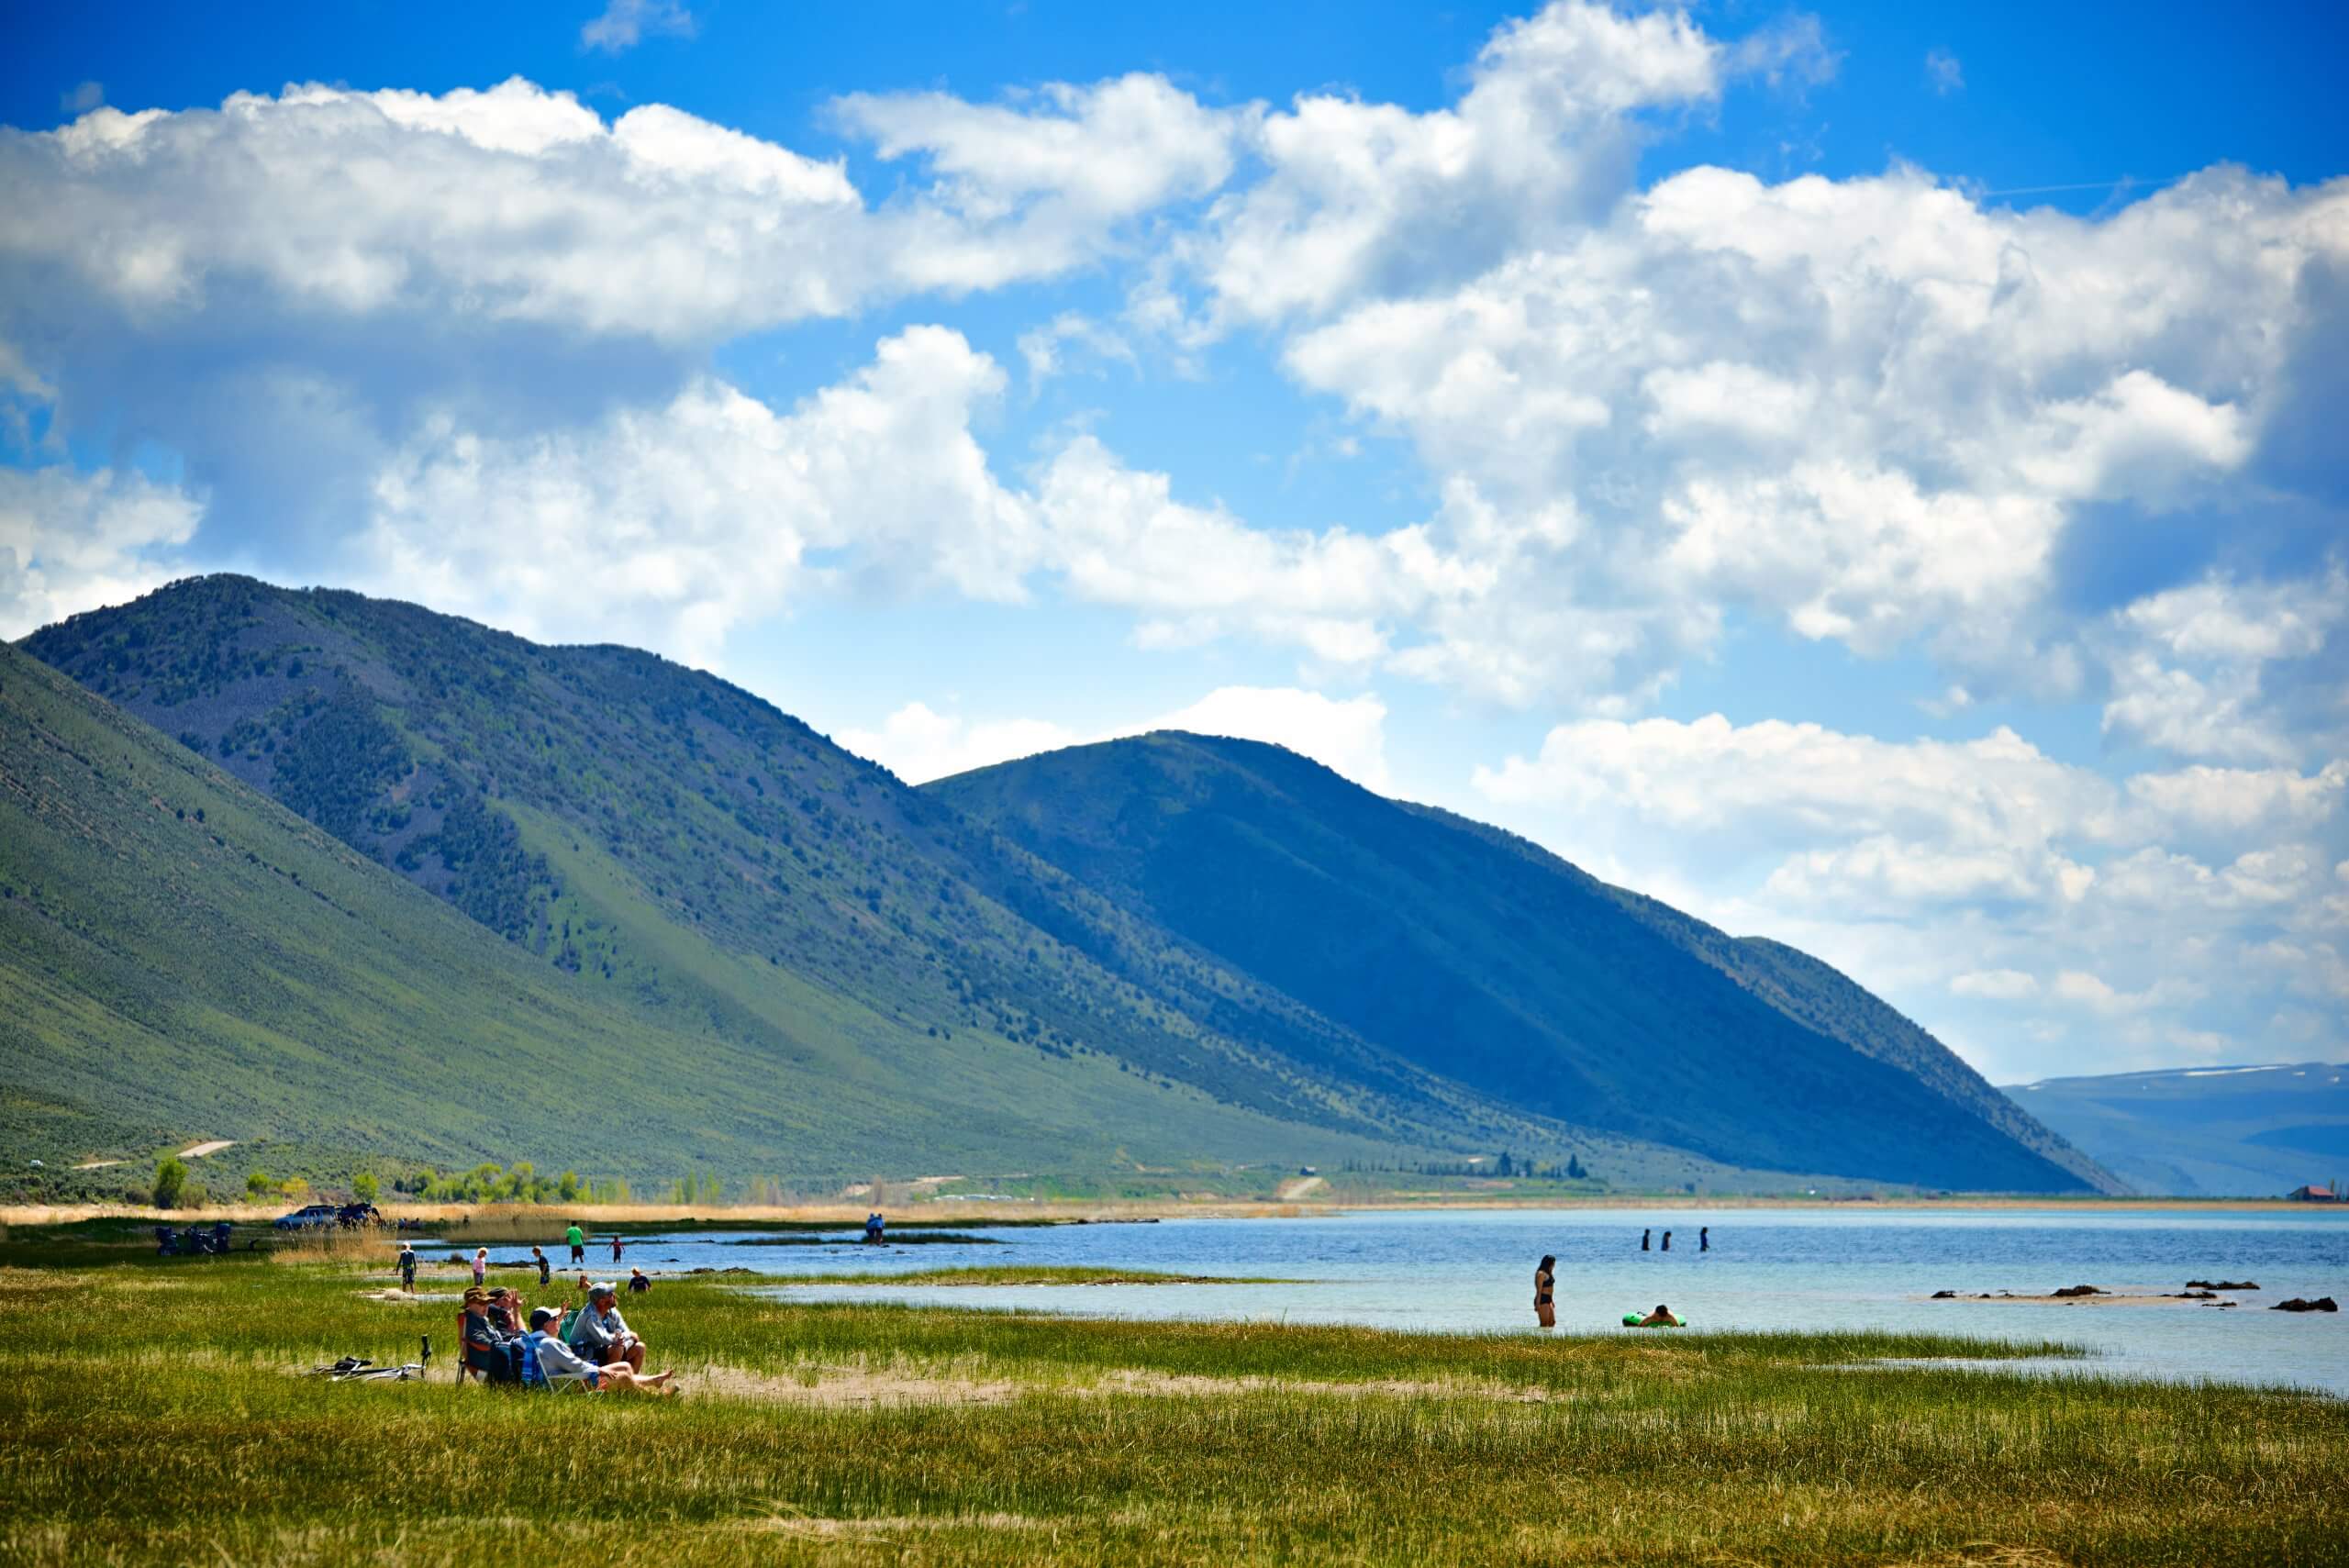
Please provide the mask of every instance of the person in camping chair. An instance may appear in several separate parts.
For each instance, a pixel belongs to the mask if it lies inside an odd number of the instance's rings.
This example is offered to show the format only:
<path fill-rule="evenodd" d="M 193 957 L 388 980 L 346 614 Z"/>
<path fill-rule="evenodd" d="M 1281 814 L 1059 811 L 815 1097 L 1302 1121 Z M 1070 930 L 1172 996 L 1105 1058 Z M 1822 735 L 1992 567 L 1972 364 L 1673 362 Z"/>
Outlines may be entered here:
<path fill-rule="evenodd" d="M 664 1394 L 674 1373 L 668 1370 L 648 1376 L 640 1376 L 637 1369 L 621 1361 L 597 1365 L 567 1344 L 556 1333 L 562 1315 L 555 1308 L 540 1307 L 530 1313 L 531 1332 L 526 1340 L 540 1380 L 552 1389 L 574 1383 L 594 1393 L 607 1388 L 651 1394 Z"/>
<path fill-rule="evenodd" d="M 501 1331 L 489 1317 L 490 1297 L 488 1293 L 476 1286 L 464 1290 L 461 1352 L 465 1367 L 491 1382 L 511 1382 L 513 1362 L 507 1348 L 510 1337 Z"/>
<path fill-rule="evenodd" d="M 592 1285 L 586 1306 L 581 1309 L 568 1337 L 572 1347 L 589 1362 L 601 1365 L 622 1362 L 640 1373 L 646 1353 L 643 1341 L 630 1330 L 618 1308 L 616 1289 L 607 1282 Z"/>

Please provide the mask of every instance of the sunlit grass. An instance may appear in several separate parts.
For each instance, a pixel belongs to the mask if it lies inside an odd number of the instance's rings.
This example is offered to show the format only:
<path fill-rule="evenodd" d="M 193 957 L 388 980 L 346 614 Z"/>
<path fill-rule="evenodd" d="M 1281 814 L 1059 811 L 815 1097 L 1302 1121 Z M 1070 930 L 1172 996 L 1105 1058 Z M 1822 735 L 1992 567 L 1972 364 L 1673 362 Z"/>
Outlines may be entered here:
<path fill-rule="evenodd" d="M 86 1253 L 68 1268 L 0 1267 L 0 1313 L 17 1374 L 0 1382 L 0 1561 L 484 1562 L 504 1552 L 719 1563 L 812 1560 L 1055 1562 L 2313 1562 L 2337 1560 L 2349 1520 L 2337 1480 L 2349 1407 L 2329 1398 L 2230 1387 L 2012 1376 L 1930 1366 L 1848 1371 L 1883 1358 L 2071 1354 L 2064 1348 L 1909 1334 L 1413 1335 L 1352 1328 L 1109 1321 L 852 1303 L 803 1304 L 710 1280 L 666 1280 L 626 1310 L 687 1392 L 675 1401 L 537 1396 L 455 1386 L 444 1366 L 421 1385 L 338 1385 L 288 1374 L 346 1354 L 411 1360 L 420 1333 L 445 1347 L 451 1305 L 371 1299 L 383 1275 L 337 1260 L 259 1268 L 235 1259 L 96 1262 Z"/>

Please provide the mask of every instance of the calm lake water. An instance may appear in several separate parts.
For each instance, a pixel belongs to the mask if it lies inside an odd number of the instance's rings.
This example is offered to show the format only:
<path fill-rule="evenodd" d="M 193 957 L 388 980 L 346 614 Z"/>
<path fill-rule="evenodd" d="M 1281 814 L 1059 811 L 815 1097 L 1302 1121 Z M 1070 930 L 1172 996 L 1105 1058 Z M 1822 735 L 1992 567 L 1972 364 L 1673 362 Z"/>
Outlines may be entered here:
<path fill-rule="evenodd" d="M 1191 1219 L 1044 1228 L 953 1227 L 999 1245 L 783 1245 L 754 1237 L 648 1237 L 630 1243 L 627 1261 L 657 1274 L 696 1267 L 745 1267 L 774 1276 L 855 1271 L 876 1278 L 943 1265 L 1067 1264 L 1297 1280 L 1284 1284 L 1101 1287 L 798 1287 L 792 1296 L 878 1299 L 1139 1318 L 1266 1319 L 1442 1332 L 1533 1329 L 1531 1276 L 1541 1254 L 1555 1253 L 1561 1329 L 1618 1329 L 1622 1313 L 1666 1303 L 1694 1329 L 1911 1329 L 2083 1344 L 2099 1353 L 2081 1371 L 2303 1385 L 2349 1396 L 2349 1314 L 2278 1314 L 2265 1308 L 2288 1296 L 2349 1298 L 2349 1213 L 2215 1214 L 2185 1210 L 2090 1214 L 2043 1211 L 1931 1212 L 1873 1207 L 1865 1211 L 1365 1211 L 1290 1219 Z M 2084 1282 L 2110 1290 L 2180 1291 L 2189 1279 L 2257 1281 L 2232 1310 L 2193 1304 L 2103 1307 L 1925 1300 L 1936 1289 L 2036 1295 Z M 1642 1229 L 1674 1232 L 1672 1251 L 1640 1251 Z M 1710 1227 L 1712 1251 L 1698 1252 L 1698 1228 Z"/>

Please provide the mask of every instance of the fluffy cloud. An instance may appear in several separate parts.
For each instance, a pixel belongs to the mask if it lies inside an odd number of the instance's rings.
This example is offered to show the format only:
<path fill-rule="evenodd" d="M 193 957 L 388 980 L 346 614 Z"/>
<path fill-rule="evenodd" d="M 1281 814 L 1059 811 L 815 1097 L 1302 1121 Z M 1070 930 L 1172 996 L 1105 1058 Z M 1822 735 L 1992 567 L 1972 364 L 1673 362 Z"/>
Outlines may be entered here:
<path fill-rule="evenodd" d="M 363 552 L 373 584 L 538 636 L 630 639 L 699 663 L 718 662 L 726 631 L 744 617 L 773 612 L 818 583 L 888 593 L 931 582 L 974 598 L 1016 598 L 1033 549 L 1028 504 L 997 484 L 969 428 L 974 407 L 1000 395 L 1002 372 L 953 331 L 918 327 L 882 342 L 871 366 L 783 415 L 717 380 L 702 380 L 658 410 L 624 410 L 592 427 L 523 439 L 485 439 L 444 421 L 431 426 L 377 475 Z M 811 564 L 816 550 L 842 552 L 838 564 Z"/>
<path fill-rule="evenodd" d="M 1237 112 L 1208 109 L 1160 77 L 1135 73 L 1088 87 L 1054 83 L 1000 105 L 974 105 L 944 94 L 851 95 L 833 105 L 834 118 L 889 160 L 919 154 L 937 179 L 906 217 L 911 242 L 897 265 L 908 285 L 961 290 L 1063 271 L 1094 258 L 1127 221 L 1175 202 L 1202 196 L 1223 183 L 1234 166 L 1234 143 L 1245 117 Z"/>
<path fill-rule="evenodd" d="M 178 575 L 173 564 L 176 550 L 192 539 L 201 516 L 201 504 L 180 490 L 135 474 L 108 470 L 86 474 L 58 466 L 28 470 L 0 467 L 0 639 L 12 639 L 76 612 L 132 598 Z"/>
<path fill-rule="evenodd" d="M 2285 688 L 2311 682 L 2338 692 L 2344 662 L 2334 634 L 2349 613 L 2349 578 L 2337 559 L 2322 576 L 2250 584 L 2217 575 L 2133 601 L 2116 613 L 2094 637 L 2110 672 L 2110 695 L 2102 712 L 2106 733 L 2185 757 L 2277 762 L 2339 750 L 2344 742 L 2343 713 L 2296 717 L 2270 688 L 2280 673 Z"/>
<path fill-rule="evenodd" d="M 1601 6 L 1566 2 L 1499 29 L 1480 54 L 1458 105 L 1424 114 L 1322 93 L 1299 97 L 1288 111 L 1264 114 L 1254 126 L 1254 150 L 1267 171 L 1260 181 L 1218 203 L 1199 255 L 1219 311 L 1237 318 L 1271 319 L 1325 309 L 1359 295 L 1412 292 L 1474 274 L 1516 250 L 1557 239 L 1604 210 L 1627 183 L 1641 140 L 1633 112 L 1707 101 L 1720 90 L 1724 51 L 1679 12 L 1623 16 Z"/>
<path fill-rule="evenodd" d="M 2226 1051 L 2257 1054 L 2270 1017 L 2340 995 L 2348 911 L 2334 868 L 2349 838 L 2349 762 L 2314 771 L 2196 767 L 2113 779 L 2051 757 L 2006 728 L 1968 742 L 1895 742 L 1773 720 L 1739 727 L 1717 716 L 1698 720 L 1579 721 L 1553 728 L 1537 753 L 1476 771 L 1474 786 L 1487 810 L 1606 873 L 1672 897 L 1736 929 L 1788 939 L 1862 973 L 1930 1026 L 1959 1039 L 1986 1070 L 2026 1073 L 2050 1040 L 2146 1063 Z M 2338 1021 L 2321 1032 L 2328 1048 L 2349 1046 Z"/>
<path fill-rule="evenodd" d="M 1384 731 L 1386 708 L 1374 695 L 1341 700 L 1299 687 L 1219 687 L 1186 707 L 1098 733 L 1082 734 L 1057 723 L 1036 719 L 974 720 L 939 713 L 921 701 L 910 702 L 889 715 L 877 728 L 845 730 L 836 738 L 846 749 L 882 762 L 908 782 L 918 783 L 1050 750 L 1165 729 L 1261 740 L 1286 747 L 1373 789 L 1384 789 L 1389 782 Z"/>
<path fill-rule="evenodd" d="M 1431 471 L 1475 492 L 1494 515 L 1486 539 L 1514 555 L 1500 603 L 1473 619 L 1524 647 L 1516 609 L 1540 603 L 1611 615 L 1643 606 L 1646 635 L 1614 639 L 1615 657 L 1594 671 L 1585 651 L 1553 650 L 1552 692 L 1629 691 L 1703 647 L 1720 606 L 1743 606 L 1869 654 L 1916 641 L 1988 686 L 2077 686 L 2087 660 L 2064 613 L 2065 551 L 2087 506 L 2165 512 L 2216 503 L 2218 483 L 2243 473 L 2279 403 L 2288 347 L 2310 327 L 2301 281 L 2310 268 L 2349 261 L 2349 183 L 2303 191 L 2215 171 L 2101 220 L 1988 209 L 1919 173 L 1769 185 L 1744 173 L 1698 168 L 1623 198 L 1603 221 L 1528 249 L 1459 286 L 1358 305 L 1290 339 L 1286 362 L 1301 382 L 1411 441 Z M 1492 658 L 1472 646 L 1424 662 L 1472 673 Z M 1560 540 L 1554 518 L 1568 496 L 1580 526 Z"/>
<path fill-rule="evenodd" d="M 1 260 L 15 278 L 75 284 L 150 331 L 202 316 L 301 313 L 539 322 L 595 333 L 685 339 L 850 308 L 873 268 L 859 199 L 841 169 L 658 105 L 633 109 L 610 125 L 573 97 L 516 79 L 486 91 L 362 93 L 316 85 L 289 87 L 276 97 L 239 93 L 216 111 L 95 110 L 53 133 L 0 133 Z"/>

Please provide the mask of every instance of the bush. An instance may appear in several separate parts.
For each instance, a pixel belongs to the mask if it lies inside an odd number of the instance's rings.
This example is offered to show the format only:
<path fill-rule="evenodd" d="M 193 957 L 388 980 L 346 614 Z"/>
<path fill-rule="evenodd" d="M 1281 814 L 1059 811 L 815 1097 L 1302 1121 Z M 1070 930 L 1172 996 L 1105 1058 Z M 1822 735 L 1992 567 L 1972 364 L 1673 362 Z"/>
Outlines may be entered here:
<path fill-rule="evenodd" d="M 354 1174 L 351 1183 L 352 1193 L 357 1201 L 372 1205 L 376 1199 L 380 1189 L 377 1178 L 370 1172 L 362 1171 Z"/>
<path fill-rule="evenodd" d="M 165 1155 L 158 1163 L 151 1194 L 153 1204 L 157 1208 L 169 1209 L 177 1207 L 185 1192 L 187 1169 L 184 1162 L 175 1155 Z"/>
<path fill-rule="evenodd" d="M 266 1201 L 275 1192 L 275 1182 L 262 1170 L 254 1169 L 249 1173 L 246 1183 L 247 1200 L 257 1203 Z"/>

